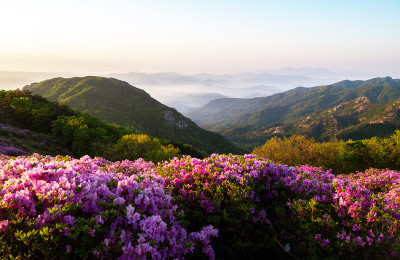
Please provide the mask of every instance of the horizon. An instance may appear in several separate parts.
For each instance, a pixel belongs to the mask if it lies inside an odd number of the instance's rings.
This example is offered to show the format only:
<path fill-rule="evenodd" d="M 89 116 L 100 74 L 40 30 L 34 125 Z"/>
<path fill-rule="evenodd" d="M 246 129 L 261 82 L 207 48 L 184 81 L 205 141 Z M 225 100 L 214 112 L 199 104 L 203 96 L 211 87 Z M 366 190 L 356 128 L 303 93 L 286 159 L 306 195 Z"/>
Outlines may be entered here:
<path fill-rule="evenodd" d="M 189 75 L 202 73 L 225 74 L 266 71 L 287 67 L 300 68 L 324 68 L 336 72 L 356 71 L 377 76 L 400 77 L 400 48 L 400 36 L 396 32 L 400 23 L 400 3 L 395 1 L 336 1 L 332 2 L 310 1 L 221 1 L 217 2 L 205 1 L 195 3 L 184 1 L 113 1 L 53 1 L 45 0 L 32 2 L 25 0 L 3 3 L 0 20 L 6 26 L 2 28 L 2 41 L 0 45 L 0 71 L 15 71 L 103 75 L 113 73 L 138 72 L 142 73 L 173 72 Z"/>
<path fill-rule="evenodd" d="M 269 96 L 278 93 L 282 93 L 288 90 L 298 87 L 314 87 L 334 84 L 346 80 L 367 80 L 376 78 L 395 77 L 388 75 L 374 75 L 358 72 L 351 71 L 339 73 L 323 68 L 313 68 L 305 67 L 301 68 L 285 67 L 279 69 L 249 72 L 231 73 L 198 73 L 194 74 L 174 72 L 137 72 L 100 74 L 70 73 L 25 72 L 17 71 L 0 71 L 0 88 L 5 90 L 20 89 L 28 85 L 50 79 L 57 78 L 66 78 L 94 76 L 99 77 L 113 78 L 124 81 L 135 87 L 145 91 L 157 100 L 168 106 L 173 107 L 183 113 L 192 108 L 201 106 L 214 99 L 219 97 L 236 98 L 251 98 Z"/>

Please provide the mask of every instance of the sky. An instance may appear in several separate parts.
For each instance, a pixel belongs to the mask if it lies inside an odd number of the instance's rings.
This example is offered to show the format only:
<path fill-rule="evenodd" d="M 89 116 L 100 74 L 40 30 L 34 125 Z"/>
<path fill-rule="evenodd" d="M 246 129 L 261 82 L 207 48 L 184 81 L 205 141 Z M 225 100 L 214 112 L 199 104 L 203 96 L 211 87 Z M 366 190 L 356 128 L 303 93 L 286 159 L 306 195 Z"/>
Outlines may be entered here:
<path fill-rule="evenodd" d="M 400 1 L 314 0 L 275 0 L 144 0 L 58 0 L 44 1 L 0 0 L 0 71 L 65 72 L 72 72 L 85 74 L 123 72 L 154 72 L 171 71 L 183 73 L 231 73 L 268 70 L 284 67 L 321 67 L 336 71 L 354 71 L 371 72 L 385 76 L 400 77 Z"/>

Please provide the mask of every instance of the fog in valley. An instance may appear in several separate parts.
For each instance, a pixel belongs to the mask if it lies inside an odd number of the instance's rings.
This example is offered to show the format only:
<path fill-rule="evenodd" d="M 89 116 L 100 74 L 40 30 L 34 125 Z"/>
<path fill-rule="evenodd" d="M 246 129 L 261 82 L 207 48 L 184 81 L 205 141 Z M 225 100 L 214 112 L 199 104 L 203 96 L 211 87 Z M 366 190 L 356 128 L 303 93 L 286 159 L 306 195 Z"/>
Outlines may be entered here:
<path fill-rule="evenodd" d="M 347 72 L 337 73 L 321 68 L 292 68 L 288 67 L 280 69 L 252 72 L 225 74 L 214 74 L 210 73 L 192 74 L 184 74 L 173 72 L 151 73 L 141 73 L 137 72 L 123 73 L 114 73 L 102 74 L 98 76 L 113 77 L 127 82 L 136 87 L 144 90 L 150 94 L 150 95 L 164 104 L 175 108 L 180 112 L 185 113 L 193 108 L 202 106 L 211 100 L 225 97 L 236 98 L 248 98 L 268 96 L 301 86 L 308 87 L 330 84 L 346 79 L 353 80 L 361 80 L 370 78 L 376 76 L 371 73 Z M 0 85 L 2 89 L 16 89 L 32 83 L 56 77 L 62 77 L 85 76 L 77 73 L 57 73 L 35 72 L 12 72 L 2 71 L 0 74 Z"/>

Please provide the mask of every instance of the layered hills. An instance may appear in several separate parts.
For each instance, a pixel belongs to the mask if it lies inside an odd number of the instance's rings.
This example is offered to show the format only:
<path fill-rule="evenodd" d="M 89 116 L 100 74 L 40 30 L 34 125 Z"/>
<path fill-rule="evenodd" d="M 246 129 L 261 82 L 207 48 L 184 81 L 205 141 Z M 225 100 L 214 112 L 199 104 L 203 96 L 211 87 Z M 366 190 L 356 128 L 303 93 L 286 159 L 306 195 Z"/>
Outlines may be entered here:
<path fill-rule="evenodd" d="M 323 140 L 336 136 L 343 138 L 352 138 L 356 139 L 382 135 L 392 134 L 397 125 L 397 100 L 400 96 L 400 79 L 384 78 L 376 78 L 364 81 L 342 81 L 331 85 L 308 88 L 301 87 L 271 96 L 248 99 L 220 99 L 212 101 L 198 109 L 190 111 L 187 115 L 202 126 L 220 133 L 229 139 L 248 147 L 259 145 L 272 136 L 285 136 L 295 134 L 301 134 Z M 360 102 L 365 105 L 360 107 Z"/>
<path fill-rule="evenodd" d="M 52 101 L 67 105 L 73 109 L 83 112 L 109 123 L 127 127 L 136 131 L 145 133 L 155 137 L 166 139 L 173 141 L 191 144 L 199 150 L 208 154 L 216 152 L 219 153 L 237 153 L 241 151 L 219 134 L 205 130 L 196 125 L 193 121 L 185 117 L 174 109 L 164 105 L 153 98 L 143 90 L 134 87 L 123 81 L 111 78 L 89 76 L 87 77 L 63 78 L 55 78 L 43 81 L 39 83 L 26 86 L 25 88 Z"/>

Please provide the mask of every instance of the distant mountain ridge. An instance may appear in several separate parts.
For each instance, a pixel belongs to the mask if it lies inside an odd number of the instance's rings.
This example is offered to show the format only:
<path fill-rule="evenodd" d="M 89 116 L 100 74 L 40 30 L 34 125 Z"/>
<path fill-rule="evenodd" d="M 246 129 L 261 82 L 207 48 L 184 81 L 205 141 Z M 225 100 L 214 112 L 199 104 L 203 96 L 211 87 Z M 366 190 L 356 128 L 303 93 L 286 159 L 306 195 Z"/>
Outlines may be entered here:
<path fill-rule="evenodd" d="M 65 104 L 78 111 L 87 113 L 104 121 L 127 127 L 156 137 L 190 144 L 199 149 L 207 153 L 211 153 L 215 152 L 222 153 L 237 152 L 241 151 L 231 143 L 218 134 L 203 129 L 199 127 L 192 121 L 181 114 L 174 109 L 164 105 L 151 97 L 148 93 L 141 89 L 134 87 L 123 81 L 111 78 L 89 76 L 87 77 L 61 78 L 50 79 L 25 87 L 25 88 L 50 100 Z"/>
<path fill-rule="evenodd" d="M 169 106 L 176 108 L 182 113 L 186 113 L 188 109 L 201 106 L 205 104 L 194 104 L 187 106 L 184 99 L 175 99 L 176 97 L 187 94 L 199 94 L 216 92 L 227 97 L 236 98 L 249 98 L 266 96 L 292 89 L 299 86 L 310 87 L 331 84 L 339 81 L 344 78 L 355 79 L 366 79 L 371 77 L 361 73 L 351 72 L 333 72 L 323 68 L 281 68 L 283 69 L 233 73 L 213 73 L 185 74 L 169 72 L 157 73 L 143 73 L 136 72 L 107 74 L 106 76 L 123 80 L 150 93 L 156 99 Z"/>
<path fill-rule="evenodd" d="M 261 98 L 243 99 L 220 99 L 212 101 L 200 108 L 192 111 L 186 115 L 191 118 L 200 125 L 206 128 L 220 133 L 229 139 L 244 145 L 250 146 L 259 145 L 270 137 L 275 135 L 270 129 L 274 127 L 285 125 L 282 129 L 291 129 L 288 124 L 296 122 L 302 118 L 334 107 L 361 97 L 366 97 L 372 104 L 381 103 L 390 103 L 400 98 L 400 79 L 384 78 L 376 78 L 364 81 L 350 81 L 346 80 L 331 85 L 308 88 L 298 88 L 284 92 Z M 293 134 L 300 132 L 292 130 Z M 313 136 L 310 132 L 307 136 Z M 282 135 L 282 132 L 276 135 Z"/>

